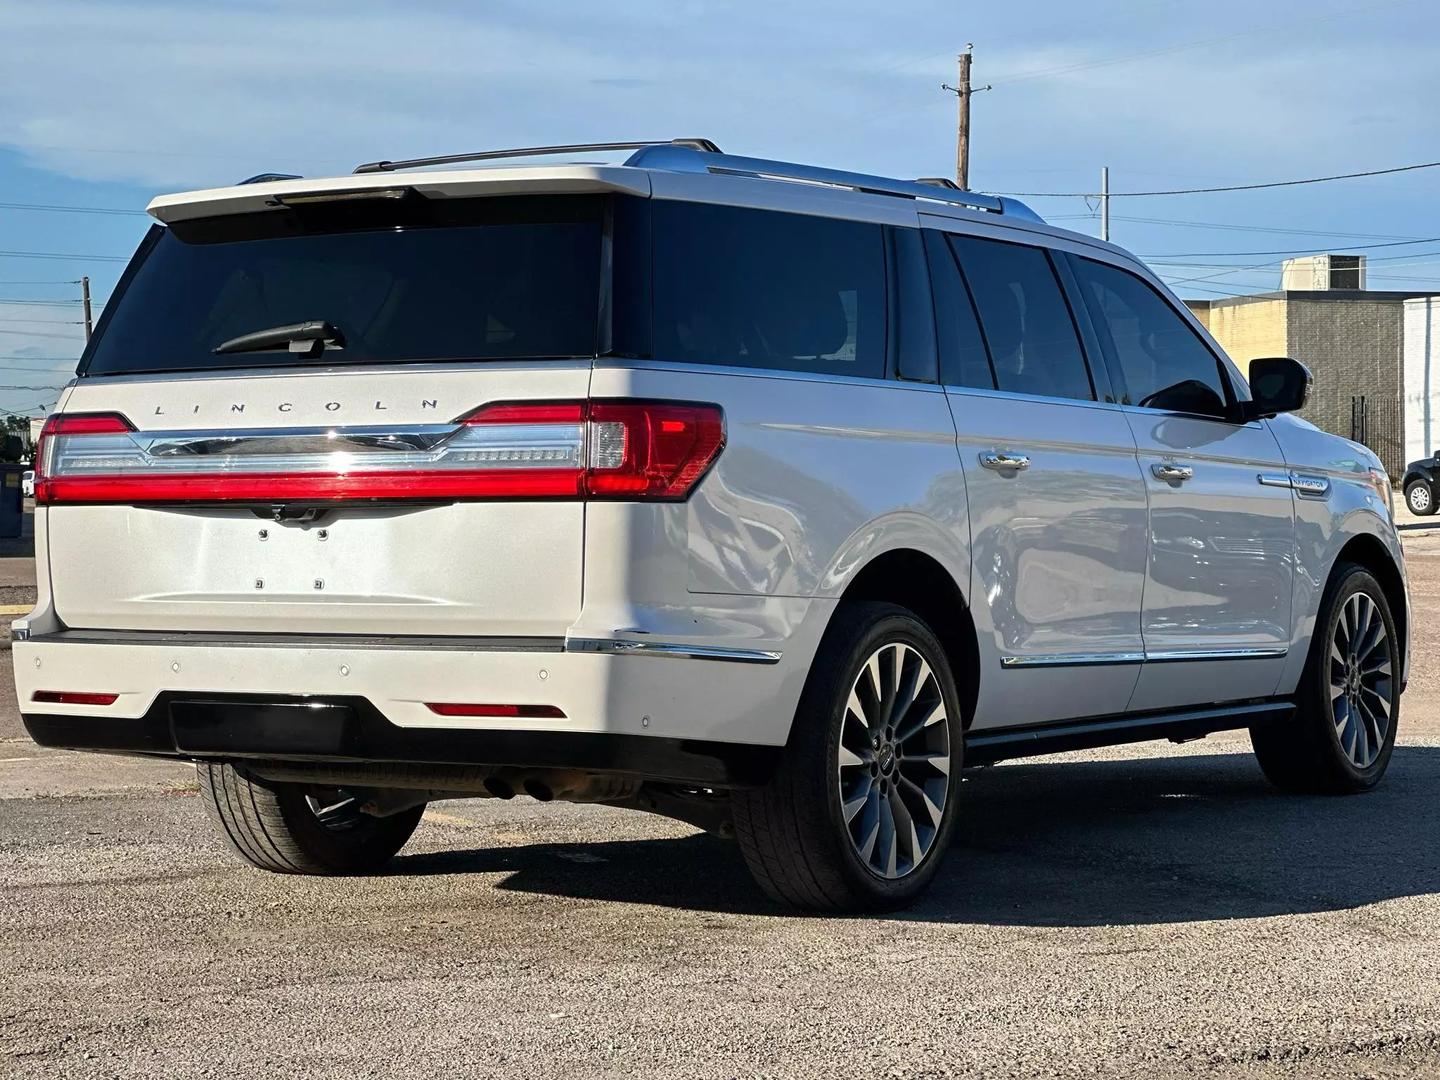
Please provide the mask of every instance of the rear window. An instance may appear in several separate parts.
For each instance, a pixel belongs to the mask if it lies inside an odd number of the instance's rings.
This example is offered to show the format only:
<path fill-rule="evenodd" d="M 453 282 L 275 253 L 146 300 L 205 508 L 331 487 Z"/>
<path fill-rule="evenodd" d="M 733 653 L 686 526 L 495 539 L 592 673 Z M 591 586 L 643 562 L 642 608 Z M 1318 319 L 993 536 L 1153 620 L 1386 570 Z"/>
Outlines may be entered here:
<path fill-rule="evenodd" d="M 887 301 L 883 235 L 880 225 L 771 211 L 657 200 L 653 208 L 653 351 L 658 360 L 803 371 L 832 375 L 883 378 L 885 366 Z"/>
<path fill-rule="evenodd" d="M 197 221 L 151 231 L 81 366 L 82 373 L 95 374 L 287 365 L 594 356 L 600 316 L 602 240 L 606 199 L 583 196 L 435 200 L 413 197 L 332 203 Z M 240 335 L 308 321 L 326 321 L 342 331 L 345 345 L 307 362 L 282 346 L 258 352 L 214 354 L 215 347 Z"/>

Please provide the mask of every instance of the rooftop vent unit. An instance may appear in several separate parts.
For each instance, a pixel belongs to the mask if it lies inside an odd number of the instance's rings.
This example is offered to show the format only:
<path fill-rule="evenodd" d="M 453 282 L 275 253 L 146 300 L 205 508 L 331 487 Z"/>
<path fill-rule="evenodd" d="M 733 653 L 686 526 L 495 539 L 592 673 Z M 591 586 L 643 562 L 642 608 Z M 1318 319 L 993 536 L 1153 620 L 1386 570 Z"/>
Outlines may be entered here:
<path fill-rule="evenodd" d="M 1289 291 L 1365 290 L 1366 286 L 1366 257 L 1362 255 L 1332 254 L 1318 254 L 1286 260 L 1282 265 L 1282 290 Z"/>

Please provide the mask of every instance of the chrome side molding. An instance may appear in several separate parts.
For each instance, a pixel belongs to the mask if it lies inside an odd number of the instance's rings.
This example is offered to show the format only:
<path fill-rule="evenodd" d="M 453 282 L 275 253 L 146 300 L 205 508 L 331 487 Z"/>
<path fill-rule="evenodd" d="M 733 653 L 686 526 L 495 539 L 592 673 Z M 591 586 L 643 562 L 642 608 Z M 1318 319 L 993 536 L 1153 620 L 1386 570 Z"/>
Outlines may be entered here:
<path fill-rule="evenodd" d="M 635 655 L 668 658 L 695 659 L 770 665 L 780 662 L 783 654 L 779 651 L 757 650 L 628 639 L 576 638 L 570 637 L 565 640 L 565 652 L 602 653 L 614 655 Z"/>
<path fill-rule="evenodd" d="M 1260 647 L 1204 650 L 1180 650 L 1130 651 L 1101 653 L 1039 654 L 1031 656 L 1001 656 L 1001 668 L 1054 667 L 1225 660 L 1266 659 L 1284 658 L 1288 653 L 1288 647 Z"/>

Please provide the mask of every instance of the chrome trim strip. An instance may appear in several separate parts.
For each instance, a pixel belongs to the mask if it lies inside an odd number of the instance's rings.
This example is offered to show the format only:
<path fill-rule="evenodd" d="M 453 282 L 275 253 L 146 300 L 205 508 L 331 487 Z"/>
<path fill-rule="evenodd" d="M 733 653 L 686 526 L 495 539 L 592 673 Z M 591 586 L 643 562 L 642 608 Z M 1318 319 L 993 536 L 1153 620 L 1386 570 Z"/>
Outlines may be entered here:
<path fill-rule="evenodd" d="M 1001 656 L 1001 668 L 1098 665 L 1106 665 L 1142 663 L 1146 656 L 1140 652 L 1045 654 L 1030 656 Z"/>
<path fill-rule="evenodd" d="M 1148 662 L 1170 662 L 1284 658 L 1288 653 L 1288 647 L 1272 648 L 1249 648 L 1206 650 L 1161 650 L 1145 652 L 1086 653 L 1064 654 L 1044 654 L 1032 656 L 1001 656 L 1001 668 L 1055 667 L 1130 664 Z"/>
<path fill-rule="evenodd" d="M 1328 478 L 1291 472 L 1287 474 L 1258 474 L 1257 479 L 1262 486 L 1282 487 L 1289 488 L 1304 496 L 1322 498 L 1328 494 L 1331 485 Z"/>
<path fill-rule="evenodd" d="M 755 650 L 703 645 L 689 645 L 670 642 L 639 641 L 630 639 L 566 638 L 564 651 L 583 653 L 602 653 L 614 655 L 636 655 L 668 658 L 709 660 L 768 665 L 778 663 L 784 654 L 777 651 Z"/>
<path fill-rule="evenodd" d="M 1288 647 L 1259 647 L 1251 648 L 1196 650 L 1163 650 L 1146 653 L 1146 662 L 1171 662 L 1283 658 L 1288 655 Z"/>

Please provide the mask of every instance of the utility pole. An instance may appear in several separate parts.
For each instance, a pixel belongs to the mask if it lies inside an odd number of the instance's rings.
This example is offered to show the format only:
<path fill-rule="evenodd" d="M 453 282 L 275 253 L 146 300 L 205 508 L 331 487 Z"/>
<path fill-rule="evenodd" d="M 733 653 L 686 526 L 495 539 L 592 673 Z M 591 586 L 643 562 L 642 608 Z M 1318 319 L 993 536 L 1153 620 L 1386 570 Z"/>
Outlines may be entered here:
<path fill-rule="evenodd" d="M 1110 238 L 1110 210 L 1109 171 L 1108 166 L 1103 166 L 1101 176 L 1100 208 L 1101 216 L 1101 239 L 1108 242 Z"/>
<path fill-rule="evenodd" d="M 93 327 L 92 320 L 92 311 L 90 285 L 90 279 L 88 275 L 82 276 L 81 283 L 85 337 L 88 342 L 92 334 Z"/>
<path fill-rule="evenodd" d="M 991 89 L 988 85 L 973 90 L 971 84 L 971 70 L 973 43 L 967 43 L 965 51 L 958 56 L 959 70 L 958 85 L 942 84 L 942 89 L 955 94 L 957 98 L 957 113 L 956 180 L 960 188 L 968 190 L 969 182 L 970 131 L 970 100 L 973 93 Z"/>

